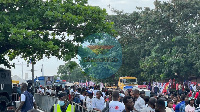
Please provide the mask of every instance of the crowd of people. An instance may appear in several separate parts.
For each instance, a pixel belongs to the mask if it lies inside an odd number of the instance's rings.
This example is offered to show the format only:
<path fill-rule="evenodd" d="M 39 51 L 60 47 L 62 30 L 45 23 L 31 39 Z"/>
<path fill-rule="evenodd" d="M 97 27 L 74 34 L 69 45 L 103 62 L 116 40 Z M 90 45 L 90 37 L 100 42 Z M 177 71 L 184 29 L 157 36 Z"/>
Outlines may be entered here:
<path fill-rule="evenodd" d="M 187 87 L 183 90 L 176 90 L 165 93 L 160 92 L 159 88 L 156 86 L 151 89 L 150 95 L 146 95 L 144 90 L 136 89 L 132 89 L 122 90 L 118 88 L 117 89 L 113 89 L 101 88 L 100 90 L 100 86 L 91 87 L 93 86 L 87 87 L 73 86 L 69 87 L 67 86 L 63 88 L 62 86 L 50 86 L 44 87 L 40 86 L 35 89 L 35 92 L 40 94 L 43 95 L 47 95 L 59 97 L 58 98 L 56 105 L 60 107 L 56 109 L 60 109 L 60 111 L 65 112 L 67 111 L 73 102 L 82 105 L 82 106 L 85 110 L 90 111 L 94 110 L 102 112 L 200 112 L 200 98 L 198 85 L 196 91 L 192 90 Z M 21 101 L 23 100 L 25 102 L 24 96 L 31 95 L 27 93 L 28 91 L 29 93 L 29 86 L 25 85 L 22 85 L 21 89 L 23 89 L 20 96 L 21 96 Z M 51 112 L 55 111 L 55 105 L 52 105 Z M 34 97 L 32 96 L 33 97 L 32 101 L 34 102 Z M 25 89 L 28 89 L 26 93 Z M 21 108 L 23 107 L 22 105 Z"/>
<path fill-rule="evenodd" d="M 179 91 L 175 91 L 168 94 L 164 93 L 163 94 L 159 93 L 159 91 L 157 87 L 153 88 L 150 94 L 150 96 L 145 96 L 145 91 L 140 91 L 139 89 L 131 90 L 133 89 L 128 89 L 124 91 L 119 89 L 109 89 L 103 88 L 101 91 L 99 86 L 94 87 L 96 88 L 91 87 L 87 88 L 71 87 L 70 89 L 69 87 L 65 89 L 57 94 L 59 99 L 58 103 L 61 107 L 61 110 L 65 111 L 70 103 L 68 102 L 74 102 L 81 105 L 86 109 L 89 111 L 94 110 L 96 110 L 102 112 L 200 112 L 200 98 L 199 91 L 187 91 L 187 89 L 181 92 Z M 52 108 L 52 112 L 53 112 L 54 106 Z"/>

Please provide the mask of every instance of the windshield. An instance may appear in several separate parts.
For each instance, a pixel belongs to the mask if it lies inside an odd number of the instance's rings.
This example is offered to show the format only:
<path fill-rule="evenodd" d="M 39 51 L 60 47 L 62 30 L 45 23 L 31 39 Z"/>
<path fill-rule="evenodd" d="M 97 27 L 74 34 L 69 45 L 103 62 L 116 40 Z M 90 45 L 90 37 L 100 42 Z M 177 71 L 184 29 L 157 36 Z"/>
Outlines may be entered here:
<path fill-rule="evenodd" d="M 122 83 L 129 84 L 137 84 L 137 80 L 135 79 L 122 79 Z"/>

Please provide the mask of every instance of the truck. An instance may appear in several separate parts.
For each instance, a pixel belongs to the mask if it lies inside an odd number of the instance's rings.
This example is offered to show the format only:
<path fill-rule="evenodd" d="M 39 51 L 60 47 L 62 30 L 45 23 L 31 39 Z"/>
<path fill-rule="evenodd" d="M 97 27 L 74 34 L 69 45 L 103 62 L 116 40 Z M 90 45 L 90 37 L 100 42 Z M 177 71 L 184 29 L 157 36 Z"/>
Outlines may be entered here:
<path fill-rule="evenodd" d="M 11 71 L 9 70 L 5 70 L 7 69 L 0 68 L 0 112 L 3 112 L 7 110 L 7 106 L 11 103 L 12 103 L 12 86 Z"/>
<path fill-rule="evenodd" d="M 125 90 L 126 89 L 130 89 L 137 88 L 138 87 L 137 78 L 135 77 L 119 77 L 118 85 L 120 89 Z"/>

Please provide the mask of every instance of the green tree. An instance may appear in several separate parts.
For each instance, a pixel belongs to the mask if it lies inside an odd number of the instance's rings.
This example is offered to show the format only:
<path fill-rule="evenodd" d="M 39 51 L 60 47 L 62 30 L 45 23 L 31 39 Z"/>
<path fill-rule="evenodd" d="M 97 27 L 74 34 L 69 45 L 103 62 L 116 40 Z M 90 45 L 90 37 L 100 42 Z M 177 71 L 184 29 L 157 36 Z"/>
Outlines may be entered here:
<path fill-rule="evenodd" d="M 3 64 L 8 67 L 12 65 L 9 61 L 14 59 L 18 56 L 20 56 L 26 60 L 32 60 L 33 63 L 41 59 L 45 56 L 47 57 L 54 56 L 58 57 L 60 59 L 68 60 L 76 56 L 77 46 L 75 43 L 81 42 L 85 37 L 91 34 L 101 32 L 106 32 L 114 35 L 114 31 L 112 28 L 112 23 L 105 21 L 105 18 L 107 14 L 105 9 L 102 10 L 101 8 L 87 5 L 87 0 L 31 0 L 0 0 L 0 64 Z M 9 59 L 6 58 L 7 55 Z"/>
<path fill-rule="evenodd" d="M 199 40 L 198 42 L 200 27 L 199 20 L 199 10 L 200 4 L 199 0 L 192 0 L 187 2 L 175 1 L 171 3 L 163 2 L 155 2 L 156 9 L 143 8 L 137 8 L 141 10 L 130 14 L 124 13 L 121 11 L 114 10 L 117 15 L 108 16 L 108 20 L 115 22 L 114 26 L 121 38 L 119 40 L 122 46 L 123 56 L 123 63 L 120 71 L 116 74 L 120 74 L 117 76 L 136 76 L 140 80 L 158 80 L 168 78 L 174 78 L 176 72 L 180 78 L 180 80 L 187 79 L 191 75 L 195 75 L 199 76 L 199 71 L 197 67 L 199 67 L 199 51 L 198 53 L 199 45 Z"/>
<path fill-rule="evenodd" d="M 78 64 L 74 61 L 70 61 L 68 62 L 64 65 L 60 65 L 58 71 L 58 73 L 57 73 L 60 78 L 64 80 L 66 80 L 70 82 L 75 81 L 73 82 L 77 82 L 81 81 L 85 82 L 87 78 L 89 81 L 89 78 L 82 70 Z"/>

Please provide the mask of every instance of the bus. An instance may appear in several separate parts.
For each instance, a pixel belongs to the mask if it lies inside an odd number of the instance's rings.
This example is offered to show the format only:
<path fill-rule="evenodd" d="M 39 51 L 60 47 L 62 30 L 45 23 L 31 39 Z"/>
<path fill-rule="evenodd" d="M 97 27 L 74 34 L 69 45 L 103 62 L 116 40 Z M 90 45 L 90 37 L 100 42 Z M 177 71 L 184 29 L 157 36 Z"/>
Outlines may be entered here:
<path fill-rule="evenodd" d="M 134 87 L 138 87 L 137 78 L 135 77 L 119 77 L 118 85 L 120 89 L 124 90 L 125 89 L 133 89 Z"/>

